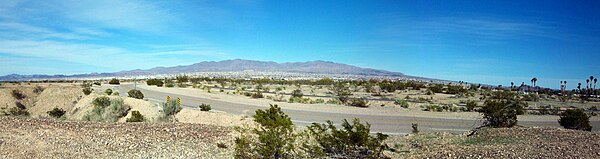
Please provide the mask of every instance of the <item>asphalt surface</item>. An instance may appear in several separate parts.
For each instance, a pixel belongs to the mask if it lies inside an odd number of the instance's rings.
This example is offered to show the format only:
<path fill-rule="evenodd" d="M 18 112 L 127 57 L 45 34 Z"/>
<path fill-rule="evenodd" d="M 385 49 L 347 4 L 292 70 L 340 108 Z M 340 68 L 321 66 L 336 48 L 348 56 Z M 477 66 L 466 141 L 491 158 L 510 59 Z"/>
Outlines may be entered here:
<path fill-rule="evenodd" d="M 283 111 L 290 116 L 295 124 L 301 126 L 305 126 L 315 122 L 318 123 L 323 123 L 330 120 L 336 124 L 340 124 L 342 120 L 346 119 L 350 121 L 354 118 L 358 118 L 371 124 L 371 132 L 380 132 L 390 134 L 404 134 L 412 132 L 411 123 L 418 123 L 419 130 L 425 132 L 441 131 L 459 133 L 468 131 L 481 125 L 482 119 L 471 119 L 467 120 L 455 119 L 447 119 L 420 117 L 381 115 L 345 114 L 331 112 L 309 111 L 282 108 Z M 175 94 L 171 94 L 167 93 L 148 90 L 138 87 L 148 100 L 154 102 L 164 101 L 168 95 L 174 98 L 179 97 L 182 99 L 181 103 L 183 107 L 191 108 L 195 108 L 202 103 L 206 104 L 210 104 L 214 111 L 221 111 L 232 114 L 239 115 L 244 113 L 248 115 L 253 115 L 255 110 L 268 108 L 268 106 L 259 106 L 248 104 L 242 104 L 219 100 Z M 519 125 L 528 126 L 546 126 L 559 127 L 558 121 L 519 121 Z M 123 84 L 114 88 L 121 92 L 121 96 L 127 96 L 126 92 L 133 88 L 133 84 Z M 592 121 L 590 122 L 596 132 L 600 126 L 600 121 Z"/>

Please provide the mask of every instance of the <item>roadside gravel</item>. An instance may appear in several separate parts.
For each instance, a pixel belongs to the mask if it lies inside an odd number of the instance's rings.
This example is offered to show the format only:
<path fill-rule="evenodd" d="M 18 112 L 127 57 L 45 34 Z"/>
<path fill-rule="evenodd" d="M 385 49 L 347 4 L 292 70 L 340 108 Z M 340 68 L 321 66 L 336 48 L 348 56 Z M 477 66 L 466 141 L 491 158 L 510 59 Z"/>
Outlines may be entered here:
<path fill-rule="evenodd" d="M 100 123 L 76 121 L 63 121 L 50 119 L 17 118 L 11 117 L 0 117 L 0 158 L 119 158 L 232 158 L 233 150 L 231 144 L 230 128 L 210 125 L 173 123 Z M 229 148 L 217 148 L 218 143 L 226 143 Z"/>

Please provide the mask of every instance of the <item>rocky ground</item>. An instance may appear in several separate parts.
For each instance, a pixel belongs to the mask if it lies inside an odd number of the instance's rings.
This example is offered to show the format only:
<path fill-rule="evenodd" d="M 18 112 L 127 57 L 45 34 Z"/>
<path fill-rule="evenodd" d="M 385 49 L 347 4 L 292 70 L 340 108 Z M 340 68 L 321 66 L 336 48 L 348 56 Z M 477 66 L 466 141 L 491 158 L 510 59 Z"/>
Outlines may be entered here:
<path fill-rule="evenodd" d="M 76 121 L 63 121 L 51 119 L 18 118 L 12 117 L 0 117 L 0 154 L 0 158 L 119 158 L 231 158 L 233 149 L 230 128 L 216 126 L 197 124 L 165 123 L 99 123 Z M 219 148 L 218 143 L 223 143 L 227 148 Z"/>
<path fill-rule="evenodd" d="M 562 129 L 556 128 L 543 128 L 518 127 L 514 128 L 499 128 L 495 129 L 489 128 L 482 129 L 473 135 L 468 137 L 466 133 L 458 135 L 447 133 L 427 133 L 402 137 L 393 137 L 387 142 L 398 151 L 392 154 L 393 158 L 600 158 L 600 135 L 596 132 L 592 132 Z"/>

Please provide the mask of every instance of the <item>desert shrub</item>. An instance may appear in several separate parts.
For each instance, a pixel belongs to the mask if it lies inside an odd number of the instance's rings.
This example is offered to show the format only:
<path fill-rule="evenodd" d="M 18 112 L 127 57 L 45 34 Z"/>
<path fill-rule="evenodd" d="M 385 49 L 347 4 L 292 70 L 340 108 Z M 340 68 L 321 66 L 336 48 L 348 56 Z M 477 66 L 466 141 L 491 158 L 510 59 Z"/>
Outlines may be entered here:
<path fill-rule="evenodd" d="M 163 82 L 162 80 L 158 79 L 151 79 L 147 80 L 147 85 L 155 85 L 159 87 L 162 87 L 164 83 Z"/>
<path fill-rule="evenodd" d="M 443 85 L 441 84 L 434 84 L 430 85 L 428 88 L 427 86 L 427 90 L 433 92 L 432 94 L 435 93 L 442 93 L 443 89 Z"/>
<path fill-rule="evenodd" d="M 92 84 L 90 83 L 85 82 L 81 85 L 83 88 L 82 90 L 85 95 L 87 95 L 92 94 L 90 93 L 94 90 L 90 87 L 92 87 Z"/>
<path fill-rule="evenodd" d="M 113 92 L 112 95 L 117 96 L 121 95 L 118 93 L 120 92 Z"/>
<path fill-rule="evenodd" d="M 44 88 L 38 85 L 34 87 L 33 92 L 37 94 L 39 94 L 43 92 L 44 90 Z"/>
<path fill-rule="evenodd" d="M 418 123 L 411 123 L 412 131 L 412 133 L 416 134 L 419 133 L 418 127 Z"/>
<path fill-rule="evenodd" d="M 476 108 L 474 107 L 477 107 L 477 103 L 475 101 L 471 100 L 469 100 L 468 102 L 467 100 L 466 106 L 466 110 L 468 111 L 472 111 Z"/>
<path fill-rule="evenodd" d="M 171 88 L 175 86 L 175 84 L 173 83 L 168 83 L 164 86 L 170 88 Z"/>
<path fill-rule="evenodd" d="M 162 112 L 164 117 L 169 117 L 173 116 L 179 112 L 180 112 L 182 108 L 180 105 L 179 106 L 175 100 L 172 100 L 161 104 L 161 112 Z"/>
<path fill-rule="evenodd" d="M 101 107 L 102 109 L 107 107 L 110 106 L 111 102 L 109 97 L 103 96 L 95 98 L 92 102 L 93 105 L 97 107 Z"/>
<path fill-rule="evenodd" d="M 403 108 L 407 108 L 409 107 L 409 103 L 407 101 L 403 100 L 397 100 L 397 98 L 394 102 L 394 104 L 399 105 Z"/>
<path fill-rule="evenodd" d="M 96 85 L 101 86 L 101 83 L 99 82 L 95 82 L 92 84 Z"/>
<path fill-rule="evenodd" d="M 370 135 L 370 123 L 362 124 L 359 119 L 355 118 L 351 124 L 346 120 L 344 119 L 339 130 L 330 120 L 325 124 L 320 124 L 314 123 L 307 127 L 309 134 L 313 136 L 318 144 L 319 149 L 310 149 L 309 153 L 325 153 L 328 157 L 335 158 L 385 158 L 383 151 L 389 147 L 383 142 L 389 136 L 381 133 L 377 133 L 374 135 Z"/>
<path fill-rule="evenodd" d="M 449 94 L 459 94 L 461 95 L 467 93 L 467 89 L 465 89 L 461 86 L 457 85 L 447 85 L 447 88 L 446 93 Z"/>
<path fill-rule="evenodd" d="M 120 98 L 116 98 L 112 100 L 111 99 L 107 97 L 97 97 L 93 102 L 94 108 L 83 117 L 83 120 L 89 121 L 106 122 L 114 122 L 118 120 L 120 118 L 126 116 L 129 110 L 130 110 L 130 106 L 124 105 L 123 101 L 124 100 Z"/>
<path fill-rule="evenodd" d="M 558 120 L 559 124 L 565 128 L 570 129 L 572 129 L 590 131 L 592 130 L 592 126 L 590 126 L 589 121 L 589 117 L 583 110 L 579 109 L 569 109 L 560 114 L 560 119 Z"/>
<path fill-rule="evenodd" d="M 294 144 L 296 137 L 293 133 L 294 127 L 290 117 L 286 114 L 282 112 L 280 108 L 276 105 L 271 105 L 270 109 L 262 110 L 257 110 L 254 116 L 254 121 L 259 124 L 259 128 L 254 128 L 250 131 L 246 129 L 236 129 L 242 134 L 235 139 L 235 158 L 296 158 Z M 257 136 L 257 138 L 253 138 L 252 136 Z M 253 134 L 248 134 L 250 132 Z"/>
<path fill-rule="evenodd" d="M 325 103 L 325 101 L 326 100 L 322 99 L 318 98 L 320 99 L 316 99 L 315 98 L 314 103 Z"/>
<path fill-rule="evenodd" d="M 498 127 L 511 127 L 517 124 L 517 115 L 519 114 L 519 110 L 523 111 L 523 109 L 517 101 L 495 100 L 486 100 L 483 106 L 479 112 L 483 114 L 486 121 L 483 123 L 487 126 Z"/>
<path fill-rule="evenodd" d="M 140 115 L 142 114 L 138 111 L 132 111 L 131 113 L 131 117 L 127 119 L 126 118 L 126 122 L 141 122 L 145 121 L 145 119 L 143 115 Z"/>
<path fill-rule="evenodd" d="M 310 102 L 310 98 L 294 97 L 290 97 L 288 101 L 290 103 L 305 103 L 305 104 Z"/>
<path fill-rule="evenodd" d="M 426 108 L 422 110 L 426 111 L 436 111 L 440 112 L 444 110 L 438 105 L 434 104 L 428 104 L 430 105 L 426 105 L 425 107 Z"/>
<path fill-rule="evenodd" d="M 56 108 L 56 107 L 50 111 L 47 111 L 47 114 L 52 117 L 57 118 L 59 118 L 63 116 L 66 112 L 66 111 L 60 108 Z"/>
<path fill-rule="evenodd" d="M 293 90 L 291 94 L 292 97 L 297 97 L 302 98 L 303 96 L 303 94 L 301 90 L 297 89 L 295 90 Z"/>
<path fill-rule="evenodd" d="M 188 87 L 187 86 L 187 84 L 183 83 L 179 83 L 178 82 L 177 87 L 184 88 Z"/>
<path fill-rule="evenodd" d="M 350 99 L 349 105 L 351 106 L 362 107 L 368 107 L 368 100 L 365 98 L 354 98 Z"/>
<path fill-rule="evenodd" d="M 26 106 L 21 103 L 20 101 L 16 101 L 15 104 L 16 107 L 22 109 L 26 109 Z"/>
<path fill-rule="evenodd" d="M 107 95 L 112 95 L 113 93 L 112 89 L 106 89 L 105 92 Z"/>
<path fill-rule="evenodd" d="M 12 90 L 11 93 L 12 97 L 13 97 L 18 100 L 24 99 L 26 97 L 23 93 L 22 91 L 18 90 Z"/>
<path fill-rule="evenodd" d="M 260 92 L 252 93 L 251 96 L 253 98 L 264 98 L 263 94 L 259 91 Z"/>
<path fill-rule="evenodd" d="M 131 89 L 133 90 L 128 91 L 128 97 L 130 97 L 138 99 L 143 99 L 144 97 L 143 93 L 139 90 L 135 89 Z"/>
<path fill-rule="evenodd" d="M 336 98 L 333 98 L 328 100 L 327 99 L 326 104 L 341 104 L 343 103 Z"/>
<path fill-rule="evenodd" d="M 352 94 L 352 93 L 347 85 L 343 83 L 336 83 L 332 88 L 331 90 L 337 98 L 341 103 L 346 103 L 349 99 L 349 98 Z"/>
<path fill-rule="evenodd" d="M 4 113 L 7 115 L 18 116 L 29 116 L 29 111 L 28 113 L 27 109 L 22 109 L 17 107 L 13 107 L 8 110 L 8 113 Z"/>
<path fill-rule="evenodd" d="M 114 85 L 119 85 L 120 83 L 120 81 L 118 79 L 114 78 L 112 78 L 109 82 L 109 84 Z"/>
<path fill-rule="evenodd" d="M 186 75 L 177 75 L 176 78 L 177 82 L 180 83 L 185 83 L 189 81 L 189 77 Z"/>
<path fill-rule="evenodd" d="M 200 106 L 199 104 L 199 108 L 202 110 L 200 111 L 210 111 L 211 110 L 211 106 L 208 104 L 202 104 Z"/>

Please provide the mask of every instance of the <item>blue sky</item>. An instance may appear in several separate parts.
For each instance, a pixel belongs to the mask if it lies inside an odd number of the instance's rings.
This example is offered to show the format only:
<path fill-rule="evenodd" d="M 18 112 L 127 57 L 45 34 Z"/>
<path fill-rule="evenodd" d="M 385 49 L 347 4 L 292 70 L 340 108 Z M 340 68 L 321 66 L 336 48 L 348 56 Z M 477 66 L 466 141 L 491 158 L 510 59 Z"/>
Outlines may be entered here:
<path fill-rule="evenodd" d="M 116 71 L 192 64 L 197 62 L 236 59 L 266 60 L 280 62 L 323 60 L 400 72 L 410 75 L 470 82 L 509 85 L 511 81 L 528 83 L 535 76 L 541 86 L 557 88 L 560 80 L 568 80 L 571 89 L 591 75 L 600 77 L 600 1 L 454 1 L 450 2 L 430 1 L 248 1 L 244 0 L 222 1 L 123 1 L 119 0 L 87 1 L 39 1 L 1 0 L 0 6 L 0 74 L 67 74 Z"/>

